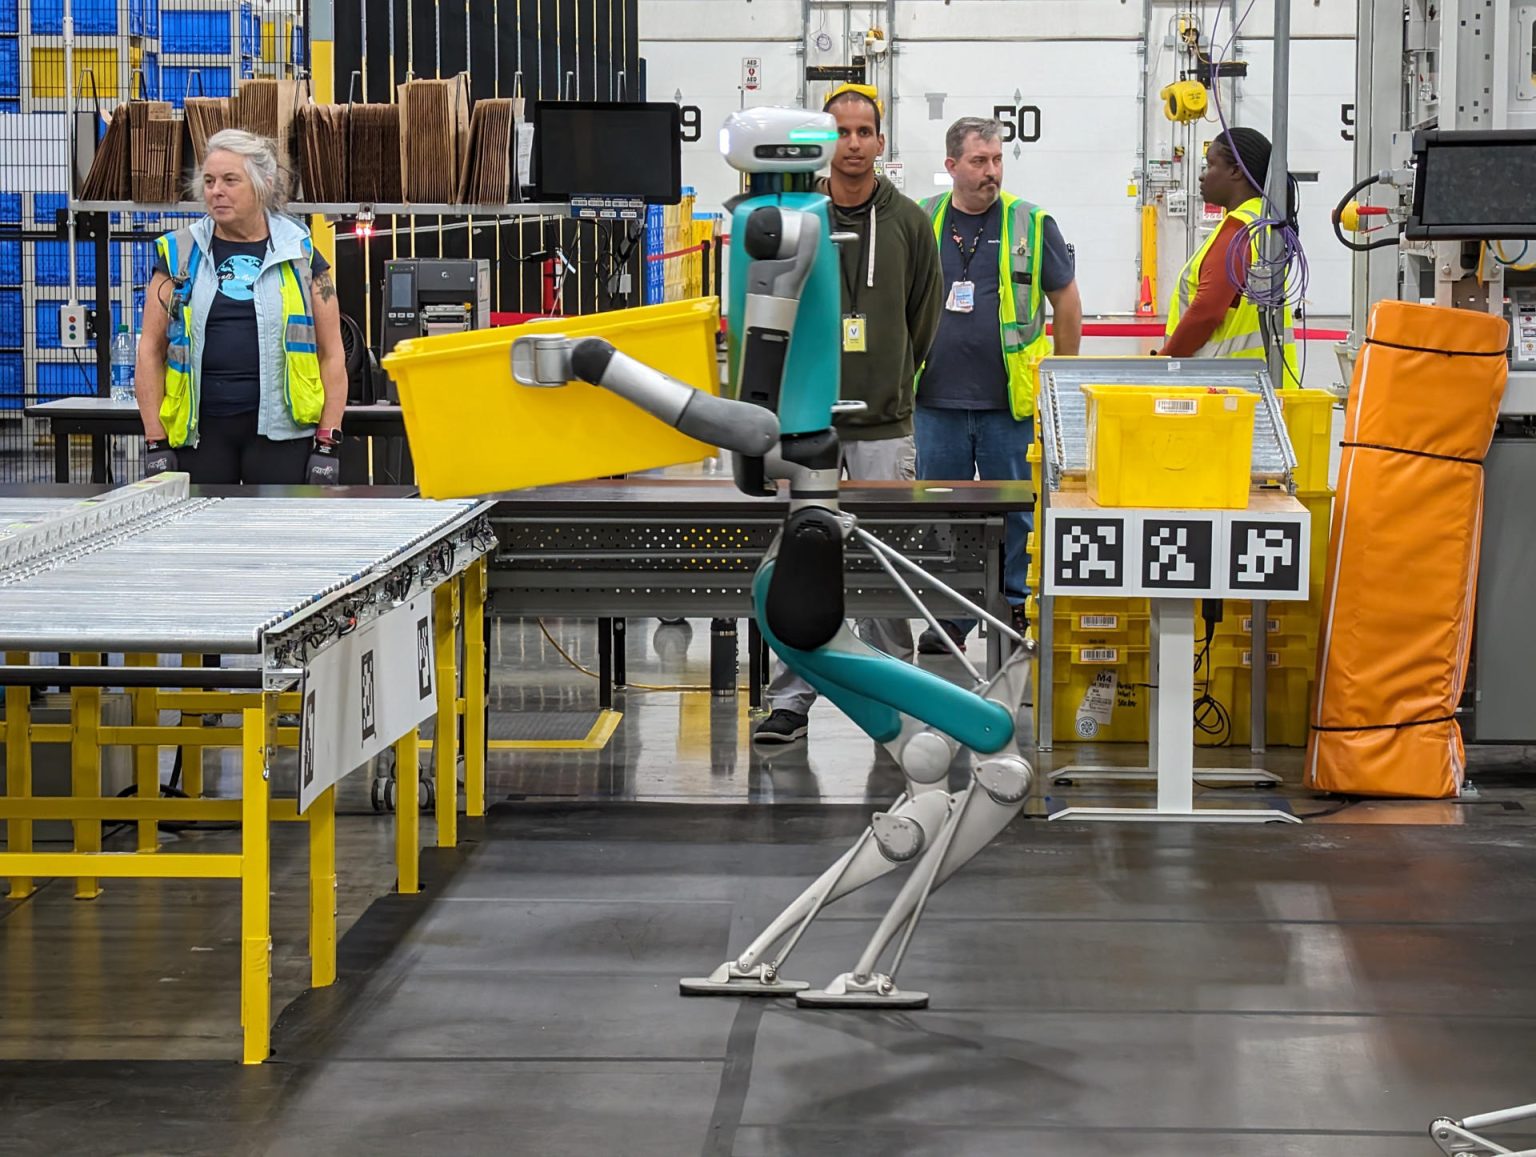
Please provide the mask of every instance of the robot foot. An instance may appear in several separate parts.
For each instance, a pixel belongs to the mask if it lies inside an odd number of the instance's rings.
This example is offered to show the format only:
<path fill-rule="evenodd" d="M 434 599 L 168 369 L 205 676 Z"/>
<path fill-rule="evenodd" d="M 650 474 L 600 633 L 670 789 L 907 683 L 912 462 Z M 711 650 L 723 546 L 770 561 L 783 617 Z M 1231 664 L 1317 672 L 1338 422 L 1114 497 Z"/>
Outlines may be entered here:
<path fill-rule="evenodd" d="M 746 970 L 741 969 L 733 962 L 725 962 L 707 977 L 681 979 L 679 983 L 680 993 L 686 996 L 703 996 L 716 995 L 746 997 L 781 997 L 792 996 L 810 987 L 807 982 L 780 979 L 771 966 L 765 963 Z"/>
<path fill-rule="evenodd" d="M 864 1008 L 905 1009 L 922 1009 L 928 1007 L 929 995 L 924 992 L 900 990 L 889 976 L 875 972 L 862 981 L 852 973 L 843 973 L 824 989 L 803 991 L 796 995 L 796 1002 L 800 1007 L 857 1009 Z"/>

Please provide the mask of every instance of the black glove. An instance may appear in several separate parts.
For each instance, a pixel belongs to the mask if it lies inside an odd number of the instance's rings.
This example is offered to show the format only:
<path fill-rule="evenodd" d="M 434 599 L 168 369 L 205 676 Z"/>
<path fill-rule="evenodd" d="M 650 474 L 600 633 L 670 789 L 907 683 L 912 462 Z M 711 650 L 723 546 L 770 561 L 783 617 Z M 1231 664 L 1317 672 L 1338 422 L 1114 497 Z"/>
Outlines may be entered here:
<path fill-rule="evenodd" d="M 306 466 L 306 484 L 314 486 L 333 486 L 339 484 L 340 467 L 339 448 L 334 442 L 323 442 L 317 439 Z"/>
<path fill-rule="evenodd" d="M 175 472 L 178 468 L 178 455 L 166 440 L 147 440 L 145 446 L 145 475 L 150 476 L 167 472 Z"/>

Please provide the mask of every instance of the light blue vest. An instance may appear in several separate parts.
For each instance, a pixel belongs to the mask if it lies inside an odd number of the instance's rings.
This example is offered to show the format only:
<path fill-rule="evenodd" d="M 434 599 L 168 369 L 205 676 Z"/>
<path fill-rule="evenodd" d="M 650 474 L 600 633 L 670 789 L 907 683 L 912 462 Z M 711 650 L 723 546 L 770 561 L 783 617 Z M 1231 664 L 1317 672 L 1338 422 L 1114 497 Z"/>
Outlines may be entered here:
<path fill-rule="evenodd" d="M 260 404 L 258 414 L 258 433 L 276 441 L 312 436 L 316 427 L 296 425 L 288 411 L 284 396 L 285 368 L 284 344 L 286 315 L 281 294 L 279 268 L 283 262 L 305 262 L 309 230 L 291 217 L 268 213 L 270 240 L 268 251 L 253 287 L 260 354 Z M 205 216 L 189 227 L 202 254 L 192 283 L 190 303 L 193 321 L 193 348 L 199 361 L 205 345 L 207 319 L 218 290 L 217 264 L 212 255 L 214 221 Z M 193 364 L 193 389 L 200 392 L 200 365 Z M 196 446 L 196 430 L 191 444 Z"/>

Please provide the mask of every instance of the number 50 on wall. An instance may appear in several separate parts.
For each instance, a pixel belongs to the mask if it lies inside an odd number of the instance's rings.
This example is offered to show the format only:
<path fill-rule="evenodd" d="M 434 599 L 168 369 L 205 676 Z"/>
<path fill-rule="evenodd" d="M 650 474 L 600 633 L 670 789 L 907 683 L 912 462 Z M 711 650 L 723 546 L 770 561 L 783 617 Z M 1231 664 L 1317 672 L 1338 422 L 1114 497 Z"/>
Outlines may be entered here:
<path fill-rule="evenodd" d="M 1002 141 L 1007 144 L 1016 141 L 1024 143 L 1033 143 L 1041 140 L 1041 110 L 1035 105 L 1021 105 L 1017 107 L 1002 104 L 994 106 L 991 115 L 1003 125 Z"/>

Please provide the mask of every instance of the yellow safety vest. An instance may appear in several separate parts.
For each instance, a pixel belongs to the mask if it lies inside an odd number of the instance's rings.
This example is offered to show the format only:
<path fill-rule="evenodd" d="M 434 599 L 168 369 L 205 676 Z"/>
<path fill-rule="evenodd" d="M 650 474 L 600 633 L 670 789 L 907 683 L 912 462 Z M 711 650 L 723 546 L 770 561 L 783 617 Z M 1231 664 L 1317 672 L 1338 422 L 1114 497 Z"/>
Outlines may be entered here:
<path fill-rule="evenodd" d="M 1193 357 L 1266 359 L 1267 355 L 1259 307 L 1245 296 L 1239 295 L 1236 305 L 1228 310 L 1220 325 Z M 1171 337 L 1196 295 L 1204 263 L 1220 232 L 1219 228 L 1212 232 L 1186 265 L 1180 277 L 1178 287 L 1170 302 L 1165 337 Z M 1285 381 L 1273 383 L 1276 388 L 1293 388 L 1301 386 L 1291 309 L 1287 304 L 1284 313 L 1284 355 L 1287 372 Z M 1246 227 L 1258 219 L 1263 210 L 1263 201 L 1255 196 L 1229 213 Z M 1258 237 L 1255 233 L 1251 240 L 1251 261 L 1257 263 L 1262 257 Z"/>
<path fill-rule="evenodd" d="M 1012 416 L 1019 421 L 1034 415 L 1038 364 L 1051 351 L 1051 340 L 1047 334 L 1041 278 L 1044 222 L 1050 215 L 1044 210 L 1004 191 L 1001 196 L 1003 210 L 999 265 L 999 312 L 1001 343 L 1008 376 L 1008 392 Z M 931 219 L 937 243 L 942 246 L 944 218 L 952 196 L 947 193 L 920 203 Z M 1028 293 L 1016 293 L 1016 284 L 1028 285 Z M 920 366 L 916 378 L 920 384 L 925 366 Z"/>
<path fill-rule="evenodd" d="M 164 397 L 159 412 L 171 446 L 180 447 L 195 443 L 200 391 L 196 372 L 198 352 L 193 347 L 192 283 L 202 258 L 191 229 L 180 229 L 157 238 L 156 247 L 171 276 L 173 291 L 167 350 Z M 284 399 L 289 415 L 298 426 L 317 425 L 323 411 L 324 395 L 311 305 L 311 244 L 307 237 L 303 242 L 305 261 L 284 261 L 278 265 L 284 318 Z"/>

